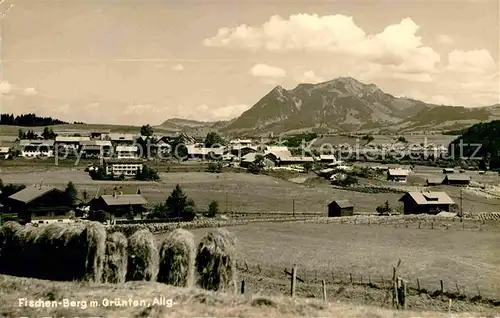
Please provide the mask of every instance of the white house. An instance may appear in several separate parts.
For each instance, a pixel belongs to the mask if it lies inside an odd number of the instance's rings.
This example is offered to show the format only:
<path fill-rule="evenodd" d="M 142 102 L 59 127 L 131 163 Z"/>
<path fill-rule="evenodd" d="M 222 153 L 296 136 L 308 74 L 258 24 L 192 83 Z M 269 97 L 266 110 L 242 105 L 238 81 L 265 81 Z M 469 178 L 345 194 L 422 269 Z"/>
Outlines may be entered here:
<path fill-rule="evenodd" d="M 224 148 L 222 147 L 213 147 L 209 148 L 205 147 L 203 143 L 199 143 L 191 145 L 186 145 L 187 150 L 189 158 L 208 158 L 211 153 L 215 154 L 213 155 L 222 157 L 224 153 Z"/>
<path fill-rule="evenodd" d="M 54 144 L 58 147 L 70 148 L 74 149 L 78 149 L 82 141 L 89 141 L 91 137 L 77 136 L 56 136 L 56 138 Z"/>
<path fill-rule="evenodd" d="M 21 156 L 29 158 L 42 157 L 54 157 L 54 140 L 20 140 L 21 152 Z"/>
<path fill-rule="evenodd" d="M 3 146 L 1 147 L 0 148 L 0 158 L 8 158 L 10 150 L 10 147 L 7 147 Z"/>
<path fill-rule="evenodd" d="M 248 148 L 252 146 L 252 140 L 248 139 L 234 139 L 229 142 L 229 146 L 231 150 L 240 150 L 243 148 Z"/>
<path fill-rule="evenodd" d="M 139 156 L 139 150 L 138 146 L 137 146 L 118 145 L 116 148 L 117 158 L 120 159 L 138 158 Z"/>
<path fill-rule="evenodd" d="M 112 174 L 116 176 L 124 175 L 125 176 L 135 176 L 138 170 L 142 172 L 143 164 L 143 160 L 139 159 L 129 158 L 123 159 L 108 159 L 104 161 L 104 168 L 107 175 L 111 175 Z"/>

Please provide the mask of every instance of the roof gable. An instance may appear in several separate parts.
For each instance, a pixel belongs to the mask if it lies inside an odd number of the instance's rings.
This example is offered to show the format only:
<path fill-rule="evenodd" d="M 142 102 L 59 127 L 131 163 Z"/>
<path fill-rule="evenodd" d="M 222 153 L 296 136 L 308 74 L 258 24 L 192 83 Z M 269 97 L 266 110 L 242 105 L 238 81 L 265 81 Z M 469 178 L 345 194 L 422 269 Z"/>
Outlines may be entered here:
<path fill-rule="evenodd" d="M 355 207 L 347 200 L 334 200 L 328 205 L 335 205 L 339 207 L 340 208 L 350 208 Z"/>
<path fill-rule="evenodd" d="M 125 205 L 143 205 L 148 204 L 148 201 L 144 198 L 142 194 L 125 194 L 121 195 L 102 195 L 100 198 L 104 201 L 106 205 L 110 206 Z"/>
<path fill-rule="evenodd" d="M 411 198 L 415 203 L 419 205 L 446 204 L 450 205 L 455 203 L 449 196 L 446 192 L 408 192 L 398 201 L 405 201 Z"/>
<path fill-rule="evenodd" d="M 43 187 L 31 186 L 33 187 L 28 187 L 22 190 L 15 193 L 9 197 L 9 199 L 21 202 L 27 204 L 43 196 L 55 191 L 60 193 L 61 194 L 64 192 L 54 187 Z"/>

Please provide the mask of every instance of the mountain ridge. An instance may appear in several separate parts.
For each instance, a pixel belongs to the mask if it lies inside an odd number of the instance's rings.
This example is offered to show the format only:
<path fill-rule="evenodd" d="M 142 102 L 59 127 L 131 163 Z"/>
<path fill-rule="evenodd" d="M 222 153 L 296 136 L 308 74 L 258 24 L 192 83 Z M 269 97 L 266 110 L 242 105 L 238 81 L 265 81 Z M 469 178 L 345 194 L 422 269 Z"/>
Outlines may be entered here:
<path fill-rule="evenodd" d="M 367 129 L 372 130 L 392 128 L 412 130 L 422 128 L 429 129 L 434 125 L 443 129 L 450 127 L 470 126 L 475 123 L 500 118 L 500 109 L 493 114 L 495 105 L 471 108 L 456 106 L 439 105 L 428 103 L 411 98 L 397 97 L 382 90 L 373 83 L 365 84 L 351 77 L 339 77 L 334 79 L 316 84 L 302 83 L 288 90 L 279 85 L 275 87 L 260 99 L 250 108 L 221 130 L 228 132 L 234 132 L 257 131 L 263 133 L 283 133 L 293 130 L 315 129 L 331 132 L 348 132 Z"/>

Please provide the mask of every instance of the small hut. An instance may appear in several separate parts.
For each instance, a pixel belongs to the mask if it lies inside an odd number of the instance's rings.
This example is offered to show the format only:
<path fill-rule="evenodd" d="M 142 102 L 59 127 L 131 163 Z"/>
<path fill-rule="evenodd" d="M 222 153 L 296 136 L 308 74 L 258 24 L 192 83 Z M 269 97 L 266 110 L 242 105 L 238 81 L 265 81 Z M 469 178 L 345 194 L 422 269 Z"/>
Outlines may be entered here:
<path fill-rule="evenodd" d="M 347 200 L 333 200 L 328 206 L 328 216 L 331 217 L 351 216 L 354 215 L 354 206 Z"/>

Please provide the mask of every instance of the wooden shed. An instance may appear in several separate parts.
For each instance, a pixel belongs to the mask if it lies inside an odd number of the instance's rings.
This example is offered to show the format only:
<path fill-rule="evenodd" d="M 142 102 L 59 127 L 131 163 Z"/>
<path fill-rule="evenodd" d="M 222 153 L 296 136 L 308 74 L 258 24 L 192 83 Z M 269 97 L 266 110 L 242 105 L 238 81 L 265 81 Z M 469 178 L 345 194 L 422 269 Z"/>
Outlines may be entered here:
<path fill-rule="evenodd" d="M 354 206 L 347 200 L 333 200 L 328 206 L 328 216 L 331 217 L 351 216 L 354 215 Z"/>

